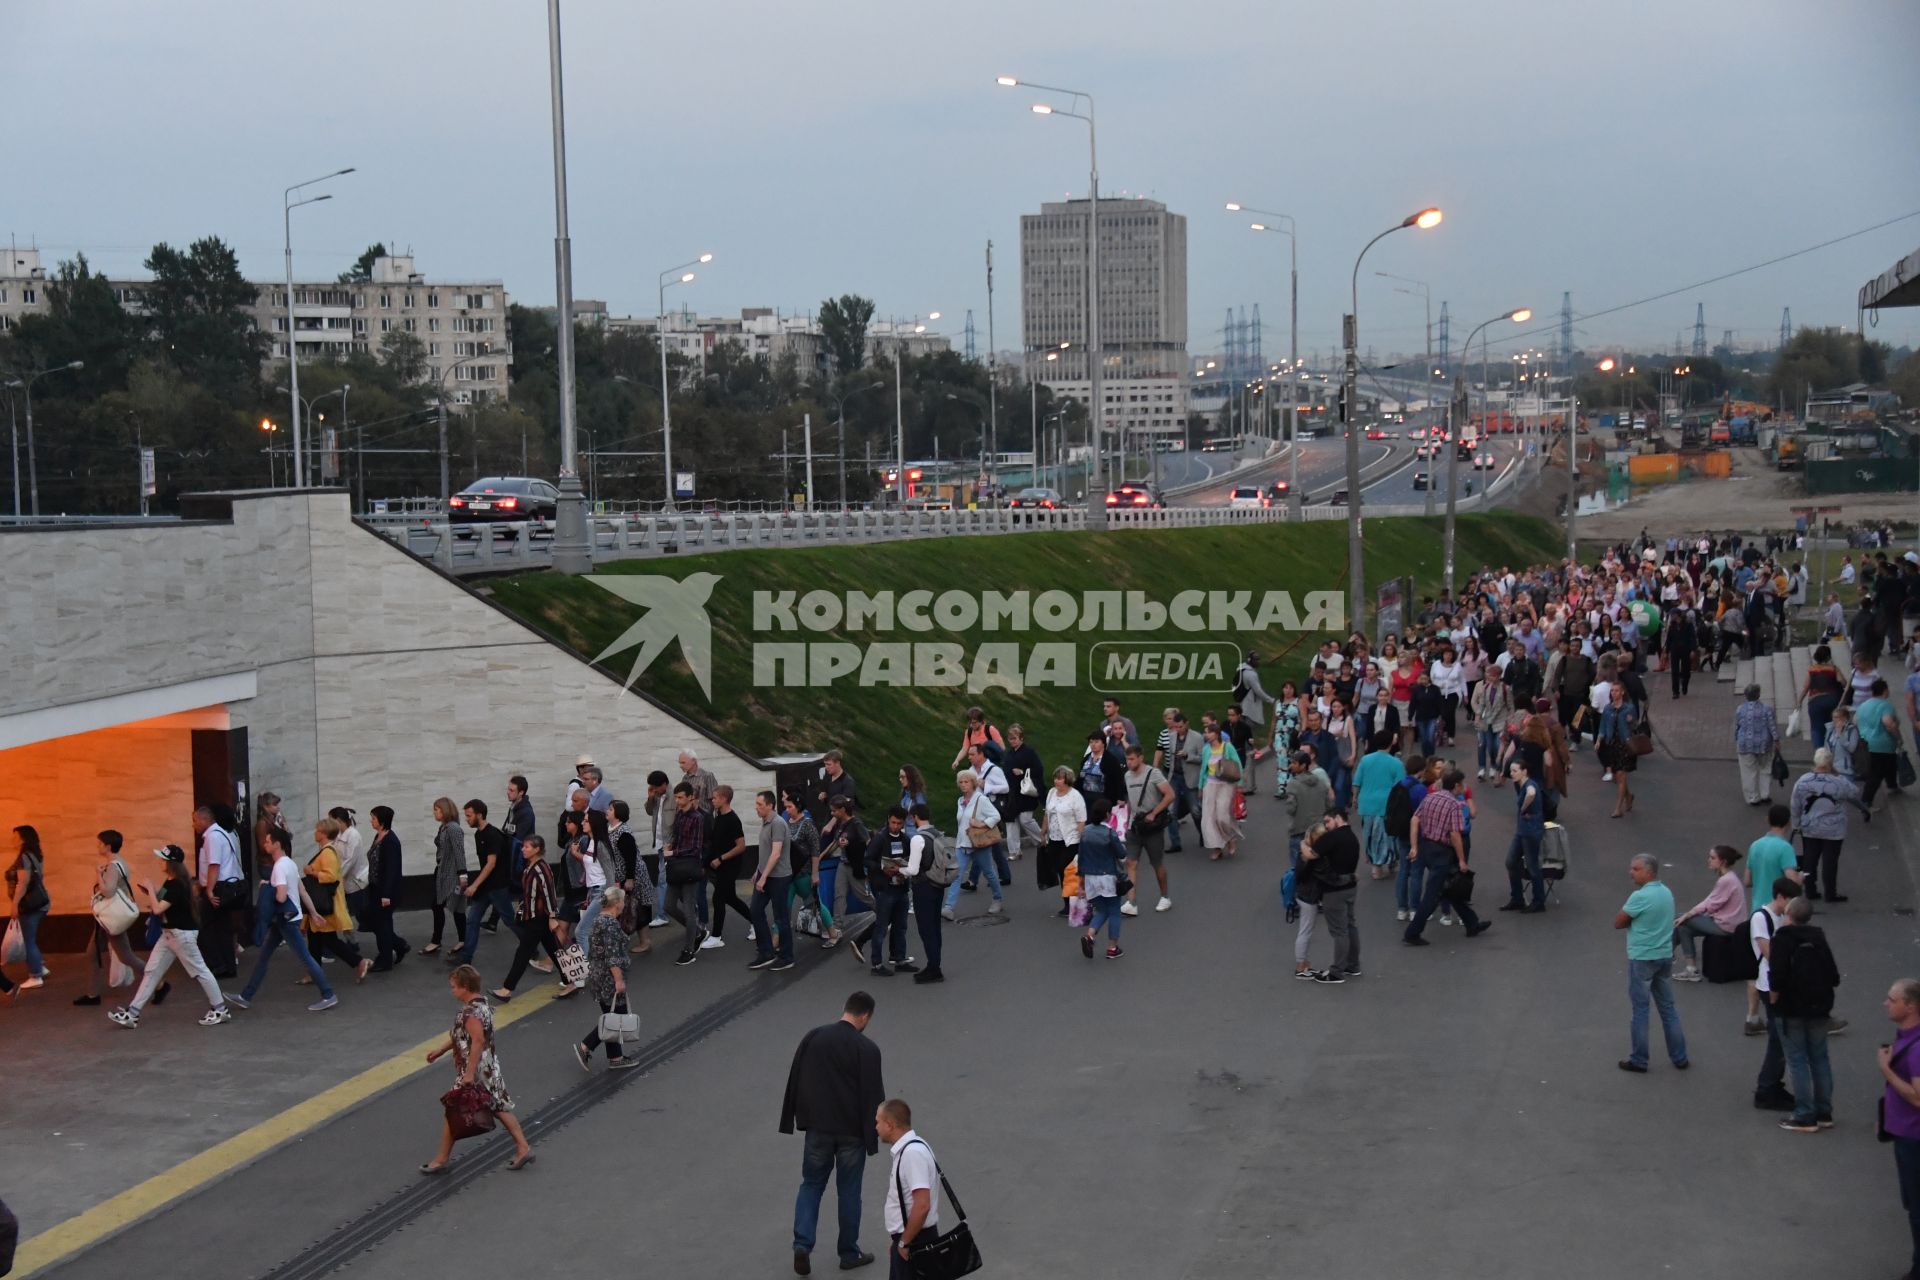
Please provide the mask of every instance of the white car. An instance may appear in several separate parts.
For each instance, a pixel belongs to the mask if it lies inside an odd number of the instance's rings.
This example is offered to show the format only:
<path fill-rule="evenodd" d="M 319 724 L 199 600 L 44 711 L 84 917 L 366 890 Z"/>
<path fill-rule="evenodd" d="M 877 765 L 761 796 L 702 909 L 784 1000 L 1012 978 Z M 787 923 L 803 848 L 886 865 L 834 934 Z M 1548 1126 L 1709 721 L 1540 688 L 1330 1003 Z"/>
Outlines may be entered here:
<path fill-rule="evenodd" d="M 1266 506 L 1261 487 L 1255 485 L 1237 485 L 1230 491 L 1227 504 L 1231 508 L 1258 508 Z"/>
<path fill-rule="evenodd" d="M 1475 470 L 1490 470 L 1495 468 L 1496 464 L 1493 453 L 1480 453 L 1475 457 L 1473 465 Z"/>

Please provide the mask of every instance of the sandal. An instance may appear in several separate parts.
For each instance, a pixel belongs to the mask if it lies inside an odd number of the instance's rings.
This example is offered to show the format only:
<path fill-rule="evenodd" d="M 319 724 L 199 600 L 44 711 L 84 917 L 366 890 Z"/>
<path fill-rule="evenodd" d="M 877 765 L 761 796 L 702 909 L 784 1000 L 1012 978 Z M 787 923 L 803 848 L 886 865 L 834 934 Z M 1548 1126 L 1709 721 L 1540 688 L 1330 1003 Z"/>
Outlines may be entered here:
<path fill-rule="evenodd" d="M 511 1171 L 518 1171 L 533 1163 L 537 1157 L 530 1149 L 528 1152 L 511 1160 L 506 1167 Z"/>
<path fill-rule="evenodd" d="M 422 1164 L 419 1168 L 419 1172 L 424 1176 L 438 1176 L 448 1174 L 451 1161 L 437 1164 L 430 1162 Z"/>
<path fill-rule="evenodd" d="M 436 942 L 425 945 L 421 950 L 422 955 L 432 955 L 438 953 L 441 949 L 440 944 Z"/>
<path fill-rule="evenodd" d="M 503 988 L 493 990 L 490 994 L 491 998 L 502 1003 L 509 1002 L 513 997 L 514 993 Z"/>

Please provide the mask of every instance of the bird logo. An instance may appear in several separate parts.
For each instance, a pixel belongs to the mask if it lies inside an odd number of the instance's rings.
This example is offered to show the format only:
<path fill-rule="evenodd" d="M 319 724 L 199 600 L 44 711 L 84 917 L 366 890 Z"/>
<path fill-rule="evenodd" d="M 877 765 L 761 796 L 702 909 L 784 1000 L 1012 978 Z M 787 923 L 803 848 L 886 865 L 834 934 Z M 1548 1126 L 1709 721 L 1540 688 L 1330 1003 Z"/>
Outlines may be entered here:
<path fill-rule="evenodd" d="M 721 575 L 697 571 L 680 580 L 656 575 L 591 575 L 586 579 L 629 603 L 645 608 L 647 612 L 593 660 L 597 663 L 629 648 L 639 648 L 624 688 L 629 688 L 671 641 L 678 640 L 684 658 L 707 699 L 711 703 L 712 642 L 711 623 L 706 604 Z"/>

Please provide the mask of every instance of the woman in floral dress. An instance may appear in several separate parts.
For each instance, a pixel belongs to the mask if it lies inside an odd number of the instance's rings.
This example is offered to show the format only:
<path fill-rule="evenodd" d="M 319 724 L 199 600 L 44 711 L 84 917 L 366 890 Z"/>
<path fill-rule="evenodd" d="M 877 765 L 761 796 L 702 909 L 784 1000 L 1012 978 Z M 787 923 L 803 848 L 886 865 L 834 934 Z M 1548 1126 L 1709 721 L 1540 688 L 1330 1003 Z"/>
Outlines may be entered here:
<path fill-rule="evenodd" d="M 455 1059 L 457 1084 L 476 1085 L 488 1095 L 490 1109 L 515 1142 L 515 1155 L 506 1167 L 518 1171 L 535 1160 L 525 1133 L 513 1112 L 513 1101 L 508 1093 L 494 1044 L 492 1011 L 483 996 L 480 972 L 470 965 L 461 965 L 450 973 L 449 984 L 453 997 L 462 1007 L 446 1043 L 426 1053 L 428 1064 L 451 1052 Z M 433 1160 L 419 1167 L 422 1174 L 432 1176 L 447 1172 L 455 1137 L 444 1117 L 440 1146 Z"/>

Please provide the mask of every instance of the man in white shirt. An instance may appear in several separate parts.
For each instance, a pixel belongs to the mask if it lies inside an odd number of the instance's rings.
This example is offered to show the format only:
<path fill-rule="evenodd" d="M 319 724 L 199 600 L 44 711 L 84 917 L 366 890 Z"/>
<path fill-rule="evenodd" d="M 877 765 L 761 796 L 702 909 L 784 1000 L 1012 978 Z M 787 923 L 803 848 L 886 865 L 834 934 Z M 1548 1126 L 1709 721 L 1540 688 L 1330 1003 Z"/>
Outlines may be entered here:
<path fill-rule="evenodd" d="M 245 927 L 248 892 L 236 835 L 217 821 L 212 806 L 202 805 L 193 810 L 192 823 L 198 839 L 198 879 L 203 892 L 200 941 L 203 957 L 216 978 L 231 978 L 237 975 L 236 941 L 248 935 Z"/>
<path fill-rule="evenodd" d="M 313 957 L 305 941 L 302 925 L 307 904 L 299 870 L 289 853 L 290 836 L 281 828 L 270 829 L 265 838 L 263 853 L 273 859 L 269 877 L 272 893 L 268 909 L 273 913 L 264 930 L 265 940 L 260 948 L 253 973 L 241 993 L 224 995 L 228 1006 L 246 1011 L 264 982 L 273 953 L 283 942 L 304 965 L 321 999 L 307 1006 L 310 1012 L 322 1012 L 333 1008 L 339 1003 L 318 961 Z"/>
<path fill-rule="evenodd" d="M 879 1139 L 889 1144 L 893 1159 L 885 1198 L 884 1223 L 893 1245 L 890 1249 L 890 1276 L 900 1280 L 910 1275 L 907 1263 L 915 1243 L 924 1235 L 929 1240 L 938 1239 L 937 1163 L 929 1145 L 911 1128 L 911 1112 L 907 1103 L 897 1098 L 881 1103 L 875 1116 Z"/>

